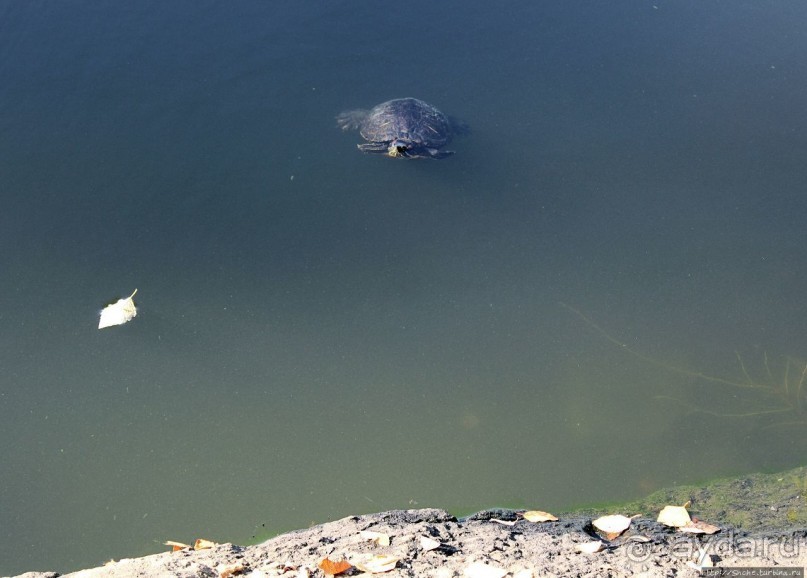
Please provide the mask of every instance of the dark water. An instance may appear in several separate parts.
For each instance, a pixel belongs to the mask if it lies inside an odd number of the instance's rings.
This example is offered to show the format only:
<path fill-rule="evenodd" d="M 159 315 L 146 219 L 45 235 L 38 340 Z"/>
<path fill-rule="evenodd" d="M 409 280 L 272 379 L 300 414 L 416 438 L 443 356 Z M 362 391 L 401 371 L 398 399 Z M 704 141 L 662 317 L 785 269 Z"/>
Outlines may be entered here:
<path fill-rule="evenodd" d="M 806 395 L 799 382 L 807 349 L 807 234 L 807 59 L 807 5 L 802 2 L 692 2 L 411 2 L 407 4 L 330 2 L 0 2 L 0 464 L 0 573 L 70 569 L 161 550 L 164 539 L 238 541 L 354 513 L 412 506 L 439 506 L 459 512 L 499 505 L 560 509 L 582 503 L 635 497 L 665 485 L 804 464 Z M 359 136 L 336 129 L 335 114 L 401 96 L 417 96 L 468 122 L 474 132 L 452 144 L 458 155 L 446 161 L 397 161 L 358 153 Z M 129 325 L 97 331 L 97 311 L 138 287 L 139 314 Z M 579 310 L 613 339 L 607 337 L 560 302 Z"/>

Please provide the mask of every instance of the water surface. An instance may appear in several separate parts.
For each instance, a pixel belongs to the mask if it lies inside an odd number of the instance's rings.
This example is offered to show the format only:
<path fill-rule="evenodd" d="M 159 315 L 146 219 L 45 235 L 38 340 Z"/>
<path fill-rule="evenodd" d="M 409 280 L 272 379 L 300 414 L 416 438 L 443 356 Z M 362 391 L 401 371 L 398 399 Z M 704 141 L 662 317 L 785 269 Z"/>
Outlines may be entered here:
<path fill-rule="evenodd" d="M 418 2 L 397 4 L 142 2 L 133 5 L 44 2 L 0 2 L 0 299 L 2 379 L 0 383 L 0 573 L 73 569 L 160 550 L 165 539 L 235 541 L 361 512 L 434 505 L 458 512 L 500 505 L 558 510 L 582 503 L 633 498 L 663 486 L 802 464 L 806 445 L 797 376 L 805 354 L 805 176 L 807 7 L 799 2 L 551 3 Z M 445 161 L 397 161 L 358 153 L 359 135 L 339 132 L 333 118 L 341 111 L 404 96 L 419 97 L 468 122 L 473 133 L 451 144 L 457 155 Z M 137 288 L 138 317 L 125 326 L 97 331 L 97 310 Z M 740 387 L 752 379 L 773 389 Z"/>

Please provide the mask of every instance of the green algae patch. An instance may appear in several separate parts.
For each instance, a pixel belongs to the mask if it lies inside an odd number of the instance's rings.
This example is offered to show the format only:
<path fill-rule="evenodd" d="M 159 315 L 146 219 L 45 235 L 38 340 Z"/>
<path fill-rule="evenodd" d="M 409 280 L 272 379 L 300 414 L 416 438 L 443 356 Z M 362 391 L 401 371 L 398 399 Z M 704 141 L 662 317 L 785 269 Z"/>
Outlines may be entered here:
<path fill-rule="evenodd" d="M 694 517 L 718 525 L 731 525 L 749 532 L 798 529 L 807 528 L 807 467 L 800 467 L 784 472 L 771 474 L 759 473 L 738 477 L 715 480 L 706 484 L 678 486 L 660 490 L 642 499 L 626 503 L 590 506 L 575 510 L 575 514 L 597 515 L 619 511 L 655 518 L 663 507 L 669 505 L 683 505 L 688 502 L 690 514 Z"/>

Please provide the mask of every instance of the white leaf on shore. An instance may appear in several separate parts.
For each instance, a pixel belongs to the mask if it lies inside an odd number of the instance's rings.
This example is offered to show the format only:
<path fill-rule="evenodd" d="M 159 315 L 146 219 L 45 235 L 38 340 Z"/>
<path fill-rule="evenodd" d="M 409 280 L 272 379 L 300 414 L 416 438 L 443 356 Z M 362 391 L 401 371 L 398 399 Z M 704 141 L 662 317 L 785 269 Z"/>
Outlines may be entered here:
<path fill-rule="evenodd" d="M 577 550 L 583 553 L 592 554 L 600 551 L 604 549 L 604 543 L 598 540 L 582 543 L 576 545 Z"/>
<path fill-rule="evenodd" d="M 390 546 L 390 539 L 389 535 L 384 533 L 380 532 L 366 530 L 360 532 L 360 537 L 365 540 L 369 541 L 374 542 L 378 545 L 383 546 Z"/>
<path fill-rule="evenodd" d="M 193 547 L 194 551 L 195 550 L 211 549 L 217 545 L 217 543 L 203 538 L 200 538 L 195 540 Z"/>
<path fill-rule="evenodd" d="M 480 562 L 476 562 L 465 568 L 463 574 L 468 578 L 501 578 L 507 574 L 507 571 L 494 566 L 490 566 Z"/>
<path fill-rule="evenodd" d="M 429 537 L 421 536 L 419 539 L 419 543 L 424 552 L 428 552 L 429 551 L 434 550 L 440 547 L 440 542 Z"/>
<path fill-rule="evenodd" d="M 525 511 L 522 515 L 528 521 L 536 523 L 550 521 L 556 521 L 559 519 L 557 517 L 549 513 L 542 511 L 538 511 L 533 510 L 529 511 Z"/>
<path fill-rule="evenodd" d="M 609 540 L 617 536 L 626 530 L 630 525 L 632 519 L 622 515 L 607 515 L 594 520 L 592 523 L 595 528 L 606 534 Z"/>
<path fill-rule="evenodd" d="M 693 521 L 684 526 L 679 527 L 678 530 L 681 532 L 699 534 L 713 534 L 721 530 L 719 527 L 699 520 L 697 521 Z"/>
<path fill-rule="evenodd" d="M 669 527 L 676 527 L 676 528 L 688 525 L 691 521 L 690 515 L 685 507 L 679 506 L 670 506 L 668 505 L 663 508 L 658 515 L 657 522 L 665 525 Z"/>
<path fill-rule="evenodd" d="M 108 305 L 101 311 L 99 323 L 98 327 L 99 329 L 111 326 L 124 324 L 137 315 L 136 307 L 132 299 L 138 290 L 136 288 L 133 293 L 127 298 L 119 300 L 115 303 Z"/>
<path fill-rule="evenodd" d="M 703 569 L 713 567 L 714 565 L 713 561 L 707 550 L 703 548 L 699 548 L 697 562 L 687 561 L 687 566 L 701 573 Z"/>
<path fill-rule="evenodd" d="M 395 568 L 400 558 L 390 555 L 375 555 L 360 561 L 356 559 L 353 563 L 354 566 L 362 571 L 374 574 L 389 572 Z"/>

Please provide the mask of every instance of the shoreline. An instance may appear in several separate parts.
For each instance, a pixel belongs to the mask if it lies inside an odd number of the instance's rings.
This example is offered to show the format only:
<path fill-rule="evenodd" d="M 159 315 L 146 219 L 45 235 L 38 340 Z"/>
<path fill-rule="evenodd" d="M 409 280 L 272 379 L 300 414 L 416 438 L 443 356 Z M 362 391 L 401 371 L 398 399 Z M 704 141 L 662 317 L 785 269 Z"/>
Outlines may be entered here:
<path fill-rule="evenodd" d="M 720 567 L 807 567 L 807 466 L 776 474 L 759 474 L 719 480 L 703 486 L 683 486 L 661 490 L 640 501 L 614 506 L 585 508 L 558 516 L 559 521 L 529 522 L 515 510 L 493 509 L 460 519 L 441 509 L 400 510 L 355 516 L 285 533 L 255 545 L 218 544 L 198 551 L 191 548 L 116 561 L 107 565 L 65 574 L 54 572 L 29 572 L 18 576 L 28 578 L 54 578 L 61 575 L 79 578 L 117 578 L 140 576 L 214 577 L 247 576 L 254 578 L 327 576 L 320 567 L 324 560 L 348 563 L 353 568 L 338 575 L 359 575 L 368 564 L 385 560 L 389 566 L 380 576 L 496 577 L 565 576 L 698 576 L 697 566 L 710 563 Z M 721 528 L 713 535 L 683 533 L 655 522 L 659 509 L 665 505 L 681 505 L 688 500 L 691 515 Z M 592 519 L 604 514 L 635 516 L 627 531 L 607 540 L 592 525 Z M 599 542 L 601 550 L 592 554 L 581 551 L 582 544 Z"/>

